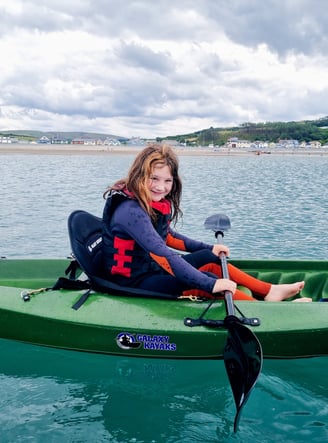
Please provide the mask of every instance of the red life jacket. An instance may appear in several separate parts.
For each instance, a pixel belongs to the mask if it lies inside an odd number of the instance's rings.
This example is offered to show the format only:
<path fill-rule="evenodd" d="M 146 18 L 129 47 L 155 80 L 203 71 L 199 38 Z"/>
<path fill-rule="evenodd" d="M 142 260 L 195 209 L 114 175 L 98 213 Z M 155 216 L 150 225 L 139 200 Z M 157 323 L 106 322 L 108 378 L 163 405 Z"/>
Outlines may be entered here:
<path fill-rule="evenodd" d="M 124 201 L 134 198 L 126 192 L 113 190 L 109 195 L 106 202 L 103 215 L 103 239 L 102 244 L 104 261 L 105 267 L 108 271 L 110 280 L 123 286 L 132 286 L 137 285 L 145 275 L 164 272 L 161 266 L 154 261 L 149 254 L 138 245 L 135 240 L 123 232 L 119 235 L 113 235 L 112 230 L 112 217 L 117 207 Z M 165 243 L 167 238 L 171 216 L 171 203 L 167 200 L 159 202 L 152 202 L 151 205 L 156 215 L 156 221 L 152 222 L 156 231 Z"/>

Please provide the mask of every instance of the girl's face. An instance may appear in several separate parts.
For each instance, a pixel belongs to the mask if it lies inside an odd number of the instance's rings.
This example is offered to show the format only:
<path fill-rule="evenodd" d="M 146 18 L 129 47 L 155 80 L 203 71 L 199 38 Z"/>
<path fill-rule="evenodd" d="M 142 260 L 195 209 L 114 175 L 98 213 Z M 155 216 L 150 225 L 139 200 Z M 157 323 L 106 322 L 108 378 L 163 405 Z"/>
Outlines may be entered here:
<path fill-rule="evenodd" d="M 171 173 L 170 168 L 166 165 L 162 166 L 154 166 L 152 173 L 148 181 L 148 188 L 150 192 L 153 201 L 159 201 L 166 197 L 170 193 L 172 189 L 173 183 L 173 177 Z"/>

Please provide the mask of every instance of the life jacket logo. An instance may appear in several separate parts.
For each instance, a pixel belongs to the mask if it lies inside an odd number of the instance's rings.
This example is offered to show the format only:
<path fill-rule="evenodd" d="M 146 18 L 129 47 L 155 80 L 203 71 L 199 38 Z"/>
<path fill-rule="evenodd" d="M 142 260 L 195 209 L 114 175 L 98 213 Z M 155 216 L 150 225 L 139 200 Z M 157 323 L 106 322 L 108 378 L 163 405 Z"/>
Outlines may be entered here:
<path fill-rule="evenodd" d="M 95 248 L 102 242 L 102 237 L 100 237 L 97 239 L 89 245 L 87 247 L 88 251 L 92 253 Z"/>
<path fill-rule="evenodd" d="M 126 350 L 131 349 L 137 349 L 141 346 L 141 342 L 137 342 L 134 335 L 125 332 L 121 332 L 116 338 L 116 341 L 119 347 Z"/>

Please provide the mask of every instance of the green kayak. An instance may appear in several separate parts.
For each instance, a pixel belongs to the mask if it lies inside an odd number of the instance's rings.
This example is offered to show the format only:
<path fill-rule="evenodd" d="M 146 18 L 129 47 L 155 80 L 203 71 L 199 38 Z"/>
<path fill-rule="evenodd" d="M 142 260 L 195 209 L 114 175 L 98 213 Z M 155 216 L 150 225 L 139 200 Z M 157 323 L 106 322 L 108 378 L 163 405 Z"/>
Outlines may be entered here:
<path fill-rule="evenodd" d="M 222 325 L 222 320 L 227 316 L 224 300 L 215 300 L 208 309 L 209 301 L 201 302 L 188 299 L 171 300 L 111 295 L 93 292 L 78 310 L 71 307 L 85 294 L 85 289 L 69 289 L 49 290 L 60 276 L 64 276 L 69 263 L 69 259 L 0 259 L 0 338 L 65 349 L 124 356 L 181 359 L 221 359 L 228 332 Z M 328 261 L 282 260 L 233 260 L 233 264 L 259 278 L 274 283 L 286 283 L 303 279 L 306 283 L 301 295 L 313 298 L 314 303 L 292 303 L 288 301 L 273 303 L 260 301 L 256 302 L 235 301 L 236 316 L 254 319 L 253 325 L 248 325 L 262 344 L 264 358 L 298 358 L 312 356 L 328 355 L 328 303 L 323 302 L 328 298 Z"/>

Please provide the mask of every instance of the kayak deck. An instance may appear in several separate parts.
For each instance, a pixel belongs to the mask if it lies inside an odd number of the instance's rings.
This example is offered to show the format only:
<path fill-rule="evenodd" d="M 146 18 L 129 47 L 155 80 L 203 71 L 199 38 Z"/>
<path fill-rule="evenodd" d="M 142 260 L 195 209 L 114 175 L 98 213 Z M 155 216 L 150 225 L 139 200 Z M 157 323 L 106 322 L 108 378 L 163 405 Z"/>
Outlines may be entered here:
<path fill-rule="evenodd" d="M 232 260 L 231 263 L 258 278 L 275 284 L 282 283 L 288 283 L 301 280 L 305 280 L 306 284 L 301 294 L 306 297 L 312 297 L 316 302 L 321 298 L 328 298 L 328 261 L 322 260 Z M 36 289 L 42 287 L 52 286 L 59 276 L 62 276 L 69 263 L 69 259 L 0 259 L 0 286 L 9 286 Z"/>
<path fill-rule="evenodd" d="M 49 346 L 92 352 L 139 357 L 213 359 L 221 358 L 226 336 L 226 329 L 200 326 L 190 327 L 184 325 L 184 318 L 199 318 L 209 303 L 194 303 L 188 300 L 174 301 L 144 298 L 111 296 L 93 293 L 77 312 L 71 307 L 85 291 L 65 290 L 41 292 L 31 296 L 30 301 L 24 302 L 21 297 L 21 290 L 51 287 L 59 276 L 63 276 L 69 261 L 57 259 L 45 260 L 33 259 L 29 260 L 0 260 L 0 337 Z M 264 358 L 290 358 L 320 355 L 328 355 L 328 303 L 266 303 L 260 302 L 235 302 L 245 317 L 258 317 L 262 323 L 252 329 L 262 344 Z M 326 261 L 236 260 L 232 263 L 254 276 L 275 283 L 287 283 L 303 279 L 307 282 L 301 294 L 317 300 L 328 297 L 328 266 Z M 226 315 L 224 301 L 215 301 L 205 316 L 209 319 L 223 320 Z"/>

